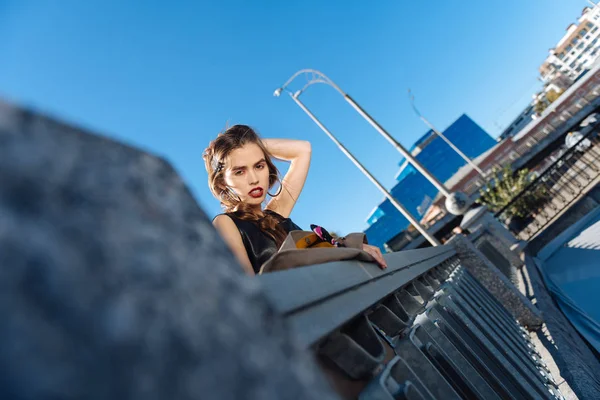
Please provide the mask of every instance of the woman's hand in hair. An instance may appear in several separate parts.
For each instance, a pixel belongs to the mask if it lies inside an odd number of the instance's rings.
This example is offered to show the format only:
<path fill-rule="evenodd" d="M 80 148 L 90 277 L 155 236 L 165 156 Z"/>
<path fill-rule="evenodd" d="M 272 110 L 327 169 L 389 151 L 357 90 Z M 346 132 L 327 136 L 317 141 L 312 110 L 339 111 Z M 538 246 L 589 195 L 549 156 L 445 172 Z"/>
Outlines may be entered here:
<path fill-rule="evenodd" d="M 378 247 L 366 244 L 363 244 L 363 250 L 372 256 L 381 269 L 383 269 L 387 268 L 387 264 L 379 248 Z"/>

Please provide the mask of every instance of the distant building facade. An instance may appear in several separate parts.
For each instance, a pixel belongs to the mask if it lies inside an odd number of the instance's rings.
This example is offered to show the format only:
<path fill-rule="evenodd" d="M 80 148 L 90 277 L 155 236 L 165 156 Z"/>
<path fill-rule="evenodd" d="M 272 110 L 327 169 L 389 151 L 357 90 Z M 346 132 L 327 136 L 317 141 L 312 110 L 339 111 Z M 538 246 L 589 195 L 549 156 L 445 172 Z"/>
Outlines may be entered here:
<path fill-rule="evenodd" d="M 497 139 L 498 142 L 515 135 L 518 133 L 534 119 L 535 119 L 536 112 L 533 101 L 507 126 Z"/>
<path fill-rule="evenodd" d="M 418 219 L 422 217 L 437 194 L 437 189 L 411 165 L 403 159 L 400 163 L 400 169 L 396 177 L 397 182 L 390 192 L 394 197 Z M 454 175 L 466 162 L 441 139 L 430 130 L 411 147 L 410 151 L 439 181 L 444 182 Z M 496 141 L 484 130 L 464 113 L 442 133 L 470 158 L 475 158 L 495 145 Z M 409 223 L 392 204 L 387 198 L 377 206 L 367 218 L 368 227 L 365 231 L 370 243 L 384 249 L 384 244 L 407 227 Z"/>
<path fill-rule="evenodd" d="M 599 60 L 600 52 L 600 6 L 596 5 L 592 7 L 584 7 L 581 14 L 576 23 L 569 24 L 563 36 L 554 47 L 550 49 L 547 57 L 539 68 L 540 78 L 545 87 L 538 93 L 533 96 L 533 100 L 498 137 L 498 142 L 517 134 L 533 120 L 539 116 L 540 112 L 536 110 L 536 103 L 542 102 L 549 106 L 547 98 L 549 92 L 553 91 L 557 94 L 564 92 Z"/>
<path fill-rule="evenodd" d="M 546 83 L 552 83 L 556 81 L 563 81 L 566 79 L 573 81 L 584 72 L 589 69 L 596 60 L 600 54 L 600 6 L 597 5 L 593 7 L 585 7 L 577 22 L 568 26 L 565 34 L 559 41 L 554 48 L 549 50 L 549 55 L 539 69 L 541 79 Z"/>

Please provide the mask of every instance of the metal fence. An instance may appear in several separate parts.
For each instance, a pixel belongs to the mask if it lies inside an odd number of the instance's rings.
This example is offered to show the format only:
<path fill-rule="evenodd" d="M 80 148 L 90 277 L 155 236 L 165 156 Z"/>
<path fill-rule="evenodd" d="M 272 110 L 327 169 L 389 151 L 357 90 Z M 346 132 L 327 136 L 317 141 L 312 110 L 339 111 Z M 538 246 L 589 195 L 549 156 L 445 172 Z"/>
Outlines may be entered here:
<path fill-rule="evenodd" d="M 555 382 L 525 330 L 493 296 L 463 267 L 454 249 L 449 245 L 387 254 L 388 269 L 383 271 L 370 264 L 349 261 L 331 263 L 258 276 L 269 298 L 294 332 L 299 343 L 315 352 L 319 364 L 341 396 L 348 399 L 549 399 L 562 398 Z"/>
<path fill-rule="evenodd" d="M 502 222 L 518 237 L 524 240 L 528 240 L 539 232 L 581 195 L 588 188 L 600 177 L 600 139 L 597 131 L 593 128 L 574 145 L 552 162 L 523 190 L 515 195 L 512 200 L 494 215 Z M 516 210 L 522 210 L 518 216 Z"/>
<path fill-rule="evenodd" d="M 579 99 L 562 111 L 551 118 L 550 117 L 538 127 L 534 127 L 531 132 L 519 140 L 517 145 L 513 148 L 507 156 L 497 161 L 486 170 L 486 175 L 490 175 L 492 167 L 501 168 L 508 164 L 515 165 L 519 168 L 534 156 L 543 150 L 550 143 L 542 144 L 550 138 L 562 136 L 571 129 L 576 127 L 586 116 L 593 112 L 598 112 L 598 108 L 600 104 L 598 97 L 600 94 L 600 84 L 594 83 L 600 80 L 600 75 L 594 75 L 593 81 L 589 89 L 577 94 Z M 487 184 L 487 180 L 479 176 L 477 176 L 466 184 L 462 191 L 470 195 L 475 195 L 479 189 Z M 574 125 L 572 121 L 578 121 Z"/>

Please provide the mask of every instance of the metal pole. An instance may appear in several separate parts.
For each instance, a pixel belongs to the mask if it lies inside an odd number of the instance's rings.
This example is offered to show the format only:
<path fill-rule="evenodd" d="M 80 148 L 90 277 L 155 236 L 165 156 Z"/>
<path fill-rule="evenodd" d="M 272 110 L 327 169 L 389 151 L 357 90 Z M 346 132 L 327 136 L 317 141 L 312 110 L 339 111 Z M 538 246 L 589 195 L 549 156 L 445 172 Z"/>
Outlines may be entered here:
<path fill-rule="evenodd" d="M 359 105 L 347 94 L 344 93 L 344 99 L 383 136 L 424 176 L 447 198 L 451 194 L 445 186 L 434 176 L 415 158 L 394 138 Z"/>
<path fill-rule="evenodd" d="M 433 246 L 437 246 L 441 243 L 433 236 L 413 217 L 411 213 L 400 204 L 383 186 L 337 139 L 317 118 L 296 96 L 290 93 L 290 96 L 296 103 L 328 136 L 340 149 L 371 181 L 400 212 L 429 242 Z"/>
<path fill-rule="evenodd" d="M 425 124 L 436 134 L 440 137 L 457 153 L 474 169 L 482 176 L 485 175 L 482 169 L 479 167 L 467 156 L 450 141 L 443 133 L 439 131 L 419 112 L 414 103 L 414 97 L 411 96 L 411 104 L 414 111 Z"/>

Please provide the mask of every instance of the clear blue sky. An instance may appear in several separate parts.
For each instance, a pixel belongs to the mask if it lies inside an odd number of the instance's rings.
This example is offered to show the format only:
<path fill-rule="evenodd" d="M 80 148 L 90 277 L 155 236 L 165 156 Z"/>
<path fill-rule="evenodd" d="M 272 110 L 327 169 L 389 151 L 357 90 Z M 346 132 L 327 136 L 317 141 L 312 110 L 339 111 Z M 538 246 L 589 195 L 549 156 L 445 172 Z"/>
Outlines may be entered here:
<path fill-rule="evenodd" d="M 525 106 L 538 86 L 537 69 L 570 22 L 578 18 L 586 0 L 427 1 L 204 1 L 160 2 L 156 1 L 0 0 L 0 96 L 167 157 L 182 175 L 209 216 L 219 213 L 219 205 L 208 192 L 201 154 L 208 142 L 229 122 L 253 125 L 265 137 L 301 138 L 313 142 L 313 163 L 304 191 L 291 217 L 306 229 L 312 222 L 343 234 L 364 229 L 366 216 L 384 197 L 288 98 L 274 98 L 271 92 L 299 68 L 315 68 L 323 71 L 356 99 L 408 148 L 426 129 L 409 108 L 406 91 L 411 86 L 422 112 L 439 128 L 444 128 L 465 112 L 494 136 Z M 400 155 L 356 114 L 332 89 L 322 85 L 309 89 L 303 100 L 388 188 L 393 185 Z"/>

